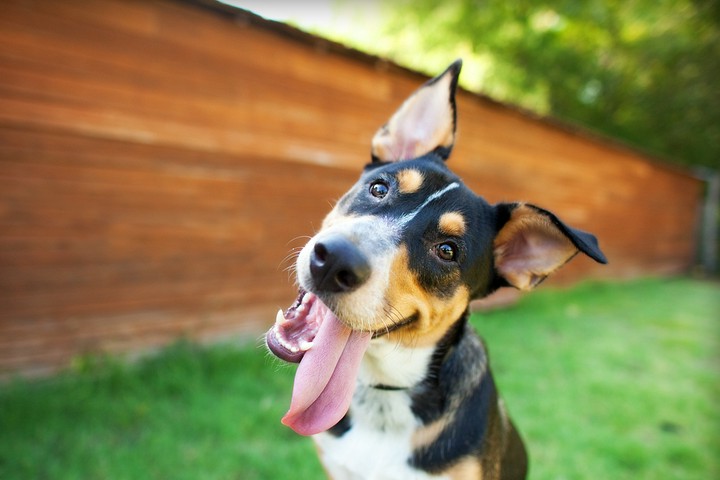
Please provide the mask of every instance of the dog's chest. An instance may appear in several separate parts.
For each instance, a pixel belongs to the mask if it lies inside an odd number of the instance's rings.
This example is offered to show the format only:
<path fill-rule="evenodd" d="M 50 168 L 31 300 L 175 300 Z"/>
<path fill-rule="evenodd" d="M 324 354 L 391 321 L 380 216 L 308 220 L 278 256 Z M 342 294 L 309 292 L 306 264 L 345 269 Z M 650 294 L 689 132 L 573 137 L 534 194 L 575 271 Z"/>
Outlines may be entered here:
<path fill-rule="evenodd" d="M 338 436 L 328 433 L 316 435 L 314 439 L 318 447 L 323 465 L 334 480 L 350 480 L 441 479 L 446 477 L 433 476 L 411 467 L 409 460 L 412 456 L 414 432 L 422 425 L 412 412 L 411 399 L 406 390 L 387 390 L 375 388 L 368 385 L 413 385 L 424 377 L 432 350 L 405 350 L 395 345 L 388 349 L 381 345 L 372 349 L 364 360 L 359 383 L 350 408 L 350 429 Z"/>
<path fill-rule="evenodd" d="M 410 400 L 406 392 L 385 391 L 367 389 L 357 393 L 350 410 L 352 426 L 349 430 L 339 437 L 326 433 L 314 436 L 323 464 L 333 480 L 364 480 L 435 479 L 444 478 L 432 476 L 411 467 L 408 462 L 412 454 L 412 438 L 414 430 L 420 425 L 410 409 Z"/>

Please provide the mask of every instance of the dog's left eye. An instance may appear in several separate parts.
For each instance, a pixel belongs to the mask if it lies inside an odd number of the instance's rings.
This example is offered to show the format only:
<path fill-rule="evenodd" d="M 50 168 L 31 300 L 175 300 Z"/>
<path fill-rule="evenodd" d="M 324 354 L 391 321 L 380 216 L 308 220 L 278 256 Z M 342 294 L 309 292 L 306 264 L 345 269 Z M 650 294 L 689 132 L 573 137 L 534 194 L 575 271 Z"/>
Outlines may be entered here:
<path fill-rule="evenodd" d="M 439 258 L 443 260 L 448 262 L 456 260 L 457 251 L 457 247 L 454 243 L 450 242 L 446 242 L 437 245 L 434 247 L 435 253 Z"/>
<path fill-rule="evenodd" d="M 375 181 L 370 186 L 370 194 L 374 197 L 380 199 L 384 198 L 389 192 L 389 186 L 383 181 Z"/>

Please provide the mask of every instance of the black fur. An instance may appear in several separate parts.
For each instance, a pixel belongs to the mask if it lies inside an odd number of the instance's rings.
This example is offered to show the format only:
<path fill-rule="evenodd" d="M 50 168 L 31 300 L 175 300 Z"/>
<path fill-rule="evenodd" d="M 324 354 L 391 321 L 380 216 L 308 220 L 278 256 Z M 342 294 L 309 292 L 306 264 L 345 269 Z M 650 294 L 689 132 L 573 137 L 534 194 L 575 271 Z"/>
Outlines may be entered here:
<path fill-rule="evenodd" d="M 427 153 L 413 159 L 387 163 L 374 155 L 357 182 L 339 201 L 324 236 L 316 235 L 309 269 L 312 274 L 303 288 L 314 293 L 342 319 L 342 299 L 368 279 L 359 271 L 373 264 L 357 256 L 366 254 L 369 259 L 407 259 L 407 263 L 389 275 L 407 275 L 411 282 L 380 280 L 384 289 L 369 290 L 374 298 L 402 299 L 395 290 L 409 288 L 401 294 L 417 294 L 420 302 L 430 299 L 423 308 L 409 302 L 381 306 L 399 311 L 393 326 L 382 328 L 368 327 L 375 337 L 398 338 L 399 344 L 413 349 L 412 336 L 428 334 L 432 342 L 437 341 L 428 365 L 413 375 L 425 377 L 414 385 L 406 386 L 361 384 L 355 389 L 353 404 L 363 414 L 354 416 L 357 423 L 374 414 L 381 422 L 366 425 L 382 434 L 395 427 L 385 417 L 400 410 L 404 428 L 414 428 L 418 420 L 426 430 L 414 431 L 410 439 L 411 456 L 394 464 L 441 475 L 458 464 L 464 475 L 480 474 L 487 479 L 525 479 L 528 458 L 521 439 L 500 402 L 483 342 L 468 324 L 470 300 L 484 297 L 510 282 L 523 289 L 534 286 L 576 251 L 564 239 L 556 251 L 559 256 L 547 255 L 545 264 L 535 261 L 546 251 L 533 247 L 563 234 L 577 249 L 602 264 L 607 261 L 593 235 L 567 226 L 550 212 L 531 205 L 516 203 L 490 204 L 468 188 L 445 164 L 452 150 L 457 117 L 455 94 L 461 63 L 457 62 L 422 88 L 437 87 L 407 104 L 379 131 L 373 151 L 390 159 L 399 152 L 415 152 L 413 134 L 417 119 L 426 120 L 447 145 L 436 146 L 420 144 Z M 352 409 L 328 432 L 338 444 L 354 441 Z M 353 254 L 354 262 L 348 262 L 348 248 L 318 253 L 317 246 L 330 247 L 334 236 L 339 234 L 363 247 Z M 438 80 L 451 73 L 448 100 L 452 114 L 450 126 L 446 105 L 436 108 L 446 96 Z M 407 399 L 408 395 L 411 412 L 400 402 L 395 405 L 381 400 Z M 345 469 L 348 461 L 342 448 L 338 471 Z M 356 477 L 365 464 L 353 466 Z M 452 245 L 450 256 L 441 254 L 447 246 Z M 355 274 L 337 276 L 337 269 Z M 403 418 L 410 412 L 415 418 L 411 422 Z M 385 237 L 376 229 L 385 227 Z M 406 327 L 410 341 L 402 335 Z M 384 365 L 387 372 L 395 365 Z"/>

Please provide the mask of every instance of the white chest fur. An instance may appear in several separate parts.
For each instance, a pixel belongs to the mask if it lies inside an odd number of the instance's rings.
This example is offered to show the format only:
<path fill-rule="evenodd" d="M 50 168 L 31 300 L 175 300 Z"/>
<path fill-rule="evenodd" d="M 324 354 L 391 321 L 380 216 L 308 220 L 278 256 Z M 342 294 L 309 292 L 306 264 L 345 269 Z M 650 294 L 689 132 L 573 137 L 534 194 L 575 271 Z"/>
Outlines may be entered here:
<path fill-rule="evenodd" d="M 363 359 L 357 387 L 350 409 L 352 428 L 339 438 L 327 433 L 316 435 L 314 439 L 319 449 L 323 465 L 334 480 L 419 480 L 444 478 L 429 475 L 413 468 L 407 463 L 412 451 L 412 434 L 420 425 L 419 420 L 412 414 L 410 397 L 405 390 L 382 390 L 371 387 L 379 384 L 397 387 L 409 387 L 422 380 L 425 376 L 433 349 L 406 349 L 379 339 L 374 341 Z"/>

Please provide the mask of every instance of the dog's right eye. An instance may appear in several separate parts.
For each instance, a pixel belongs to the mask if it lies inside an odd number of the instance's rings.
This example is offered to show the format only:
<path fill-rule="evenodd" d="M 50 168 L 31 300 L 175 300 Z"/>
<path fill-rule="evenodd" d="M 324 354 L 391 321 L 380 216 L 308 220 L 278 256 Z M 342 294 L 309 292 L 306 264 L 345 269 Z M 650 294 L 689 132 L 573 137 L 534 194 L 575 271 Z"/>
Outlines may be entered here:
<path fill-rule="evenodd" d="M 444 242 L 434 247 L 435 252 L 438 257 L 444 261 L 451 262 L 456 260 L 457 252 L 457 247 L 454 243 L 450 242 Z"/>
<path fill-rule="evenodd" d="M 381 199 L 385 197 L 389 192 L 389 186 L 383 181 L 376 181 L 371 184 L 369 190 L 371 195 L 376 198 Z"/>

